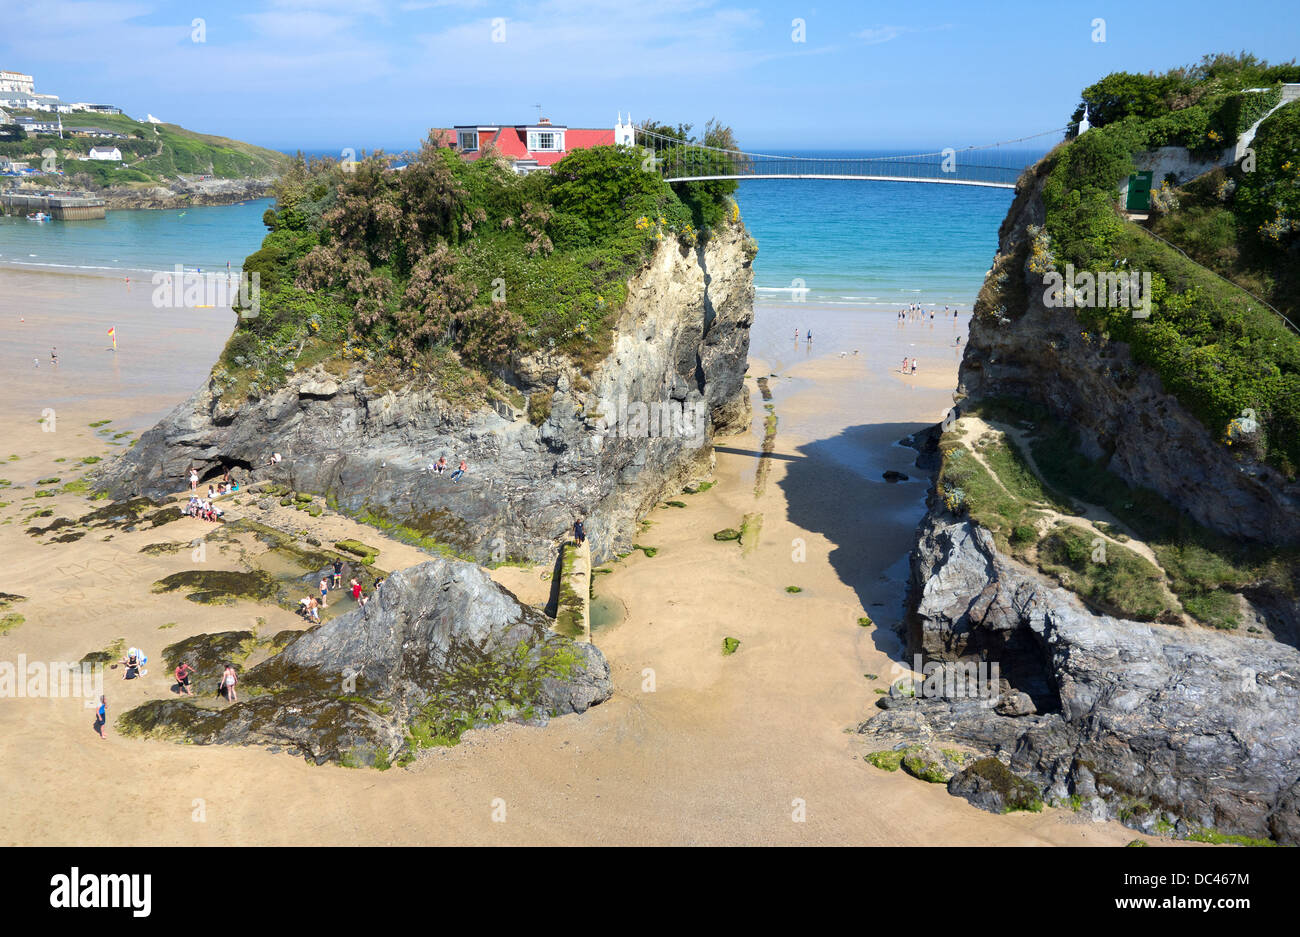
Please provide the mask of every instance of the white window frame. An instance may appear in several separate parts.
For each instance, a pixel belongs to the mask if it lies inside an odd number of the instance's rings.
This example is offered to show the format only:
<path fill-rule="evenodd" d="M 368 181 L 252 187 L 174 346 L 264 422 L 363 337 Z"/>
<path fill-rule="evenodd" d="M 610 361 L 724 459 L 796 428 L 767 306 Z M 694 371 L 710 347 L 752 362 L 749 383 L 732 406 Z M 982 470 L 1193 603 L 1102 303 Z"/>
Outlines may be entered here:
<path fill-rule="evenodd" d="M 528 130 L 528 152 L 562 152 L 564 148 L 564 132 L 560 130 Z M 544 135 L 550 137 L 551 146 L 542 146 L 542 139 Z"/>

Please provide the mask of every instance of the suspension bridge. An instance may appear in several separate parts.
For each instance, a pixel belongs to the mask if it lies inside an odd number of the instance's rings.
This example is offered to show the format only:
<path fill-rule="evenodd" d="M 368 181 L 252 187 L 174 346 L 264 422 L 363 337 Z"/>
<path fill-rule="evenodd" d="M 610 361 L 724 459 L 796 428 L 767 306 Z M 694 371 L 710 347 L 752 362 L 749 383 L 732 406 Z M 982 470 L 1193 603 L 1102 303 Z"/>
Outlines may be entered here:
<path fill-rule="evenodd" d="M 823 157 L 764 154 L 717 148 L 635 128 L 635 144 L 647 151 L 668 182 L 697 182 L 715 180 L 777 179 L 831 179 L 961 185 L 1013 189 L 1021 173 L 1042 150 L 1060 140 L 1066 128 L 1049 130 L 1008 141 L 908 155 L 848 156 Z"/>

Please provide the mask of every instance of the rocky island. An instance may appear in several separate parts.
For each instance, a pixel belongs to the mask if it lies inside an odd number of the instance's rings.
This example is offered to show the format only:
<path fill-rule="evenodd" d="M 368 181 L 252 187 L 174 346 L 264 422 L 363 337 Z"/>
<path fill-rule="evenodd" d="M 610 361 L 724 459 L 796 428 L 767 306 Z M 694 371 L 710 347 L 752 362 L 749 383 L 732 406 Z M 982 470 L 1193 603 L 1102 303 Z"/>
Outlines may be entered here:
<path fill-rule="evenodd" d="M 99 475 L 94 484 L 121 504 L 150 505 L 185 489 L 192 468 L 205 483 L 229 471 L 253 486 L 290 493 L 284 501 L 323 499 L 331 510 L 410 537 L 440 558 L 392 574 L 367 604 L 303 634 L 276 636 L 269 656 L 243 673 L 239 702 L 217 711 L 186 698 L 153 701 L 122 716 L 124 731 L 204 742 L 261 744 L 325 761 L 386 767 L 430 744 L 453 744 L 466 728 L 507 720 L 535 723 L 596 704 L 610 696 L 609 669 L 598 649 L 552 631 L 555 622 L 493 582 L 479 562 L 551 563 L 581 517 L 597 559 L 629 548 L 646 511 L 711 473 L 714 435 L 747 430 L 751 412 L 744 377 L 752 312 L 754 247 L 724 186 L 673 189 L 630 148 L 597 147 L 569 154 L 549 175 L 519 176 L 499 160 L 464 161 L 431 138 L 416 161 L 397 171 L 374 159 L 353 167 L 300 161 L 278 182 L 264 246 L 243 265 L 261 292 L 237 305 L 238 324 L 208 382 Z M 252 632 L 205 635 L 167 649 L 169 666 L 191 661 L 202 681 L 215 681 L 233 649 L 263 646 Z"/>
<path fill-rule="evenodd" d="M 349 175 L 336 167 L 302 168 L 282 184 L 264 247 L 244 265 L 262 278 L 261 309 L 242 318 L 210 380 L 102 476 L 113 497 L 160 496 L 182 488 L 191 464 L 205 481 L 231 468 L 324 496 L 342 512 L 409 527 L 470 558 L 546 560 L 578 516 L 584 516 L 597 558 L 628 547 L 641 517 L 654 504 L 709 473 L 712 436 L 747 430 L 750 405 L 743 384 L 753 297 L 753 245 L 731 204 L 710 206 L 707 221 L 625 152 L 606 147 L 571 154 L 544 186 L 489 160 L 469 165 L 430 142 L 419 161 L 398 174 L 368 163 Z M 469 464 L 463 484 L 449 478 L 462 459 Z M 491 200 L 468 195 L 486 184 Z M 445 474 L 433 471 L 440 456 L 449 461 Z"/>

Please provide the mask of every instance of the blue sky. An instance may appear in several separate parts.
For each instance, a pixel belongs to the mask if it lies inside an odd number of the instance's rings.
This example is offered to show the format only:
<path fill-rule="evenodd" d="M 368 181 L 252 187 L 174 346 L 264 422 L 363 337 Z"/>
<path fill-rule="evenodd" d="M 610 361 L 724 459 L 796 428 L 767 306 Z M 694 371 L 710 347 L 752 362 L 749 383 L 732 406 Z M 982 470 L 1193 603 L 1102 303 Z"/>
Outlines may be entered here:
<path fill-rule="evenodd" d="M 550 119 L 573 126 L 611 126 L 616 113 L 698 125 L 713 115 L 732 125 L 749 149 L 959 146 L 1012 138 L 1065 125 L 1083 87 L 1112 70 L 1157 71 L 1198 60 L 1204 52 L 1248 50 L 1274 62 L 1293 58 L 1300 29 L 1300 3 L 1121 2 L 891 3 L 712 0 L 541 0 L 191 0 L 181 3 L 140 0 L 0 0 L 0 68 L 35 74 L 38 91 L 117 105 L 140 119 L 148 113 L 185 126 L 273 147 L 331 150 L 414 146 L 430 126 L 533 120 L 539 103 Z M 1105 42 L 1093 42 L 1097 18 L 1105 20 Z"/>

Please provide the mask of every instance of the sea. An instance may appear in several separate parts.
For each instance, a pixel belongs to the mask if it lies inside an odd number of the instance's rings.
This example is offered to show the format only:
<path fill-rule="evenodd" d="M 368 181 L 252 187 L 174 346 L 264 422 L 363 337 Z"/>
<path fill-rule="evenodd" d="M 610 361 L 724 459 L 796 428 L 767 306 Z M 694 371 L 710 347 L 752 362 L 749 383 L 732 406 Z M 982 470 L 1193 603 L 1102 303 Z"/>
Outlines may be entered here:
<path fill-rule="evenodd" d="M 754 179 L 741 182 L 736 196 L 743 220 L 760 248 L 754 264 L 756 299 L 760 304 L 802 302 L 860 308 L 864 311 L 893 311 L 912 303 L 969 310 L 996 252 L 998 228 L 1014 197 L 1011 189 L 917 183 L 810 179 Z M 169 210 L 111 210 L 104 220 L 36 223 L 21 217 L 0 217 L 0 266 L 65 271 L 129 278 L 146 277 L 156 271 L 239 271 L 245 257 L 257 250 L 266 231 L 261 218 L 272 201 L 263 198 L 232 205 Z M 1031 164 L 1042 152 L 1018 151 L 1006 155 L 1020 166 Z M 803 152 L 790 155 L 813 156 L 830 153 Z"/>

